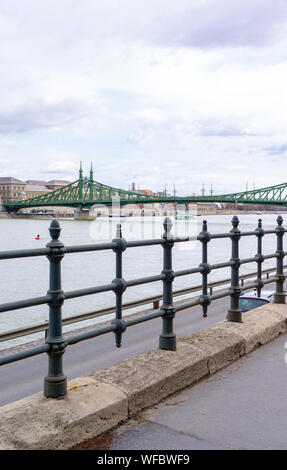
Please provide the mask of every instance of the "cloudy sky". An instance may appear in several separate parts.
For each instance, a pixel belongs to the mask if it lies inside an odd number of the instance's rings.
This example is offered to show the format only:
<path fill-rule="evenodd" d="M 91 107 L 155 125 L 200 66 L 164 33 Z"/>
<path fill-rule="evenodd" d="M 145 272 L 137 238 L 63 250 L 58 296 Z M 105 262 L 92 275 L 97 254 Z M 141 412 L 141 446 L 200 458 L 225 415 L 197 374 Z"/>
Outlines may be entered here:
<path fill-rule="evenodd" d="M 176 184 L 178 194 L 189 194 L 200 191 L 203 182 L 208 190 L 212 184 L 216 193 L 244 190 L 248 181 L 249 189 L 286 182 L 287 131 L 287 0 L 0 0 L 0 176 L 13 176 L 23 179 L 77 179 L 79 160 L 83 161 L 85 174 L 93 160 L 95 180 L 114 186 L 128 188 L 134 181 L 139 188 L 163 189 L 165 183 L 171 192 Z"/>

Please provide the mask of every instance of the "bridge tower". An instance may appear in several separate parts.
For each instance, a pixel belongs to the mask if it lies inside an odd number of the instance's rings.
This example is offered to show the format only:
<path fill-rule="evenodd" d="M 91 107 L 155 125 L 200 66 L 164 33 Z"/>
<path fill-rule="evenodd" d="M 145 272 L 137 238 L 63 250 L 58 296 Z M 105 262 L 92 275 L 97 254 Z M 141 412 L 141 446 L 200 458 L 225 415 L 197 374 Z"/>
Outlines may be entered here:
<path fill-rule="evenodd" d="M 78 197 L 80 202 L 83 202 L 83 190 L 84 182 L 82 166 L 82 160 L 80 163 L 79 175 L 78 190 Z"/>
<path fill-rule="evenodd" d="M 94 182 L 93 171 L 93 167 L 91 162 L 90 174 L 89 183 L 89 200 L 91 203 L 94 199 L 94 187 L 93 180 Z"/>

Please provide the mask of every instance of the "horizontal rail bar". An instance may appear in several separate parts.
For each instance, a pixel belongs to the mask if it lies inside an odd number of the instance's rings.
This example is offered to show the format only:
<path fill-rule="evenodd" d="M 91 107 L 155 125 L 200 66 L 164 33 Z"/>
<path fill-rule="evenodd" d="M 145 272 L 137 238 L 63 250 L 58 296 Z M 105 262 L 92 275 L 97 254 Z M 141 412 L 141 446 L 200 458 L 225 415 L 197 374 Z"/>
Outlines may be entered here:
<path fill-rule="evenodd" d="M 228 290 L 212 295 L 208 298 L 210 298 L 210 301 L 216 300 L 229 296 L 232 292 L 232 290 L 228 289 Z"/>
<path fill-rule="evenodd" d="M 111 283 L 112 284 L 108 284 L 94 287 L 79 289 L 67 292 L 64 293 L 65 300 L 66 299 L 70 299 L 83 296 L 106 292 L 111 291 L 116 287 L 115 284 Z"/>
<path fill-rule="evenodd" d="M 243 237 L 248 236 L 252 236 L 257 235 L 257 232 L 255 231 L 243 231 L 245 232 L 240 232 L 240 236 Z"/>
<path fill-rule="evenodd" d="M 258 286 L 258 282 L 257 281 L 253 283 L 251 283 L 247 286 L 243 286 L 241 287 L 241 291 L 249 290 L 255 288 L 259 287 Z"/>
<path fill-rule="evenodd" d="M 264 235 L 273 234 L 277 233 L 276 232 L 276 230 L 272 229 L 267 229 L 269 230 L 264 230 Z"/>
<path fill-rule="evenodd" d="M 0 252 L 0 260 L 10 259 L 19 258 L 29 257 L 46 256 L 50 254 L 51 253 L 50 248 L 41 248 L 37 249 L 17 250 L 6 251 Z"/>
<path fill-rule="evenodd" d="M 254 257 L 242 259 L 240 259 L 240 264 L 246 264 L 254 262 L 257 262 L 258 260 L 258 259 L 256 256 Z"/>
<path fill-rule="evenodd" d="M 104 243 L 100 244 L 101 243 L 96 244 L 86 245 L 80 245 L 70 246 L 66 247 L 64 251 L 68 254 L 73 253 L 79 253 L 84 252 L 97 251 L 108 250 L 116 248 L 116 243 L 112 242 L 108 243 Z"/>
<path fill-rule="evenodd" d="M 127 326 L 127 327 L 131 326 L 148 321 L 149 320 L 155 319 L 160 317 L 166 313 L 162 310 L 158 310 L 160 311 L 153 312 L 140 317 L 136 317 L 129 319 L 125 321 Z"/>
<path fill-rule="evenodd" d="M 117 329 L 116 325 L 112 324 L 110 325 L 88 331 L 76 334 L 76 335 L 65 337 L 65 342 L 68 346 L 69 345 L 75 344 L 83 340 L 89 339 L 108 333 L 113 332 Z"/>
<path fill-rule="evenodd" d="M 230 234 L 228 233 L 221 233 L 217 234 L 210 234 L 210 238 L 213 239 L 229 238 L 230 238 Z"/>
<path fill-rule="evenodd" d="M 49 302 L 50 298 L 46 296 L 41 297 L 17 301 L 0 305 L 0 313 L 44 304 Z M 114 290 L 116 285 L 112 283 L 111 284 L 75 290 L 63 293 L 66 300 L 83 296 L 96 294 Z M 165 279 L 165 274 L 160 274 L 158 275 L 150 276 L 133 280 L 127 281 L 127 287 L 142 285 L 148 283 L 160 281 Z M 174 273 L 175 277 L 201 272 L 202 272 L 203 268 L 198 267 L 185 270 L 177 271 Z M 211 266 L 211 270 L 231 266 L 231 261 L 224 263 L 219 263 Z M 256 257 L 250 258 L 241 260 L 241 264 L 258 261 Z M 264 255 L 264 259 L 276 258 L 278 254 Z M 208 287 L 212 287 L 219 284 L 209 284 Z M 245 277 L 240 276 L 240 280 Z M 226 284 L 230 280 L 226 279 Z M 198 286 L 198 290 L 202 287 Z M 263 274 L 266 271 L 262 271 Z M 225 282 L 224 280 L 219 282 Z M 175 291 L 174 295 L 176 295 Z"/>
<path fill-rule="evenodd" d="M 188 302 L 175 306 L 174 311 L 177 312 L 193 307 L 197 305 L 200 305 L 200 299 L 201 298 L 197 297 L 196 298 L 189 302 Z"/>
<path fill-rule="evenodd" d="M 250 290 L 248 289 L 256 288 L 258 287 L 258 283 L 257 281 L 248 285 L 244 286 L 241 287 L 241 291 Z M 276 282 L 277 281 L 277 277 L 275 275 L 274 277 L 264 280 L 262 280 L 262 281 L 264 285 Z"/>
<path fill-rule="evenodd" d="M 158 274 L 160 275 L 149 276 L 132 280 L 126 281 L 127 288 L 128 287 L 136 286 L 140 285 L 154 282 L 161 281 L 165 280 L 166 277 L 165 274 Z"/>
<path fill-rule="evenodd" d="M 266 255 L 262 258 L 264 258 L 264 260 L 275 258 L 277 258 L 278 255 L 275 253 L 274 254 Z"/>
<path fill-rule="evenodd" d="M 174 276 L 176 277 L 185 276 L 183 275 L 188 275 L 196 273 L 200 273 L 204 271 L 204 268 L 202 267 L 198 267 L 196 268 L 192 268 L 183 270 L 175 271 L 174 272 Z M 176 295 L 176 293 L 173 294 Z"/>
<path fill-rule="evenodd" d="M 273 276 L 275 277 L 272 277 L 268 279 L 263 281 L 264 285 L 265 285 L 276 282 L 278 280 L 277 276 Z"/>
<path fill-rule="evenodd" d="M 48 329 L 48 322 L 44 322 L 38 324 L 14 330 L 10 330 L 2 333 L 0 333 L 0 342 L 6 341 L 24 336 L 31 335 Z M 115 307 L 108 307 L 106 308 L 69 317 L 62 319 L 63 326 L 88 320 L 94 318 L 102 317 L 111 314 L 115 312 Z M 162 299 L 162 295 L 155 295 L 157 296 L 148 297 L 135 301 L 128 302 L 122 305 L 123 311 L 152 303 L 158 302 Z M 197 285 L 192 287 L 178 290 L 173 293 L 174 297 L 186 295 L 195 292 L 200 291 L 202 285 Z M 230 278 L 227 278 L 220 281 L 215 281 L 207 284 L 209 289 L 230 283 Z M 252 272 L 252 273 L 241 275 L 239 280 L 243 281 L 252 277 L 257 276 L 257 272 Z M 270 268 L 262 270 L 262 274 L 268 274 L 276 271 L 276 268 Z M 250 284 L 248 284 L 246 288 L 251 289 Z M 287 265 L 284 265 L 285 270 Z"/>
<path fill-rule="evenodd" d="M 4 356 L 0 358 L 0 366 L 3 365 L 14 362 L 31 357 L 37 355 L 44 353 L 49 351 L 50 347 L 48 344 L 43 344 L 43 345 L 30 349 L 22 351 L 21 352 L 10 355 Z"/>
<path fill-rule="evenodd" d="M 178 237 L 174 237 L 173 241 L 176 243 L 186 242 L 191 241 L 195 241 L 200 239 L 201 238 L 197 235 L 195 235 L 193 236 Z"/>
<path fill-rule="evenodd" d="M 158 245 L 162 245 L 163 241 L 162 239 L 149 239 L 145 240 L 140 240 L 132 241 L 134 240 L 128 241 L 126 241 L 126 246 L 131 248 L 135 247 L 148 246 Z"/>
<path fill-rule="evenodd" d="M 51 252 L 50 248 L 41 248 L 37 249 L 15 250 L 4 251 L 0 252 L 0 260 L 28 257 L 46 256 L 50 254 Z M 86 245 L 78 245 L 66 246 L 64 249 L 64 253 L 68 254 L 72 253 L 76 253 L 107 250 L 116 248 L 116 242 L 109 242 L 107 243 L 101 243 Z M 145 240 L 126 241 L 126 247 L 136 247 L 154 245 L 160 245 L 163 243 L 162 239 L 149 239 Z M 172 240 L 175 242 L 182 242 L 200 240 L 200 236 L 196 235 L 194 236 L 180 237 L 176 237 Z M 226 238 L 230 238 L 230 233 L 218 233 L 216 234 L 210 234 L 211 239 Z M 249 231 L 247 232 L 241 232 L 241 236 L 257 235 L 257 231 Z M 264 234 L 275 234 L 276 230 L 264 230 Z"/>
<path fill-rule="evenodd" d="M 228 262 L 218 263 L 210 266 L 211 271 L 212 270 L 219 269 L 232 266 L 232 262 L 230 261 L 226 261 Z"/>
<path fill-rule="evenodd" d="M 44 296 L 40 297 L 23 300 L 21 300 L 13 302 L 2 304 L 0 306 L 0 313 L 19 309 L 24 308 L 40 305 L 48 303 L 48 301 L 51 299 L 47 296 Z"/>

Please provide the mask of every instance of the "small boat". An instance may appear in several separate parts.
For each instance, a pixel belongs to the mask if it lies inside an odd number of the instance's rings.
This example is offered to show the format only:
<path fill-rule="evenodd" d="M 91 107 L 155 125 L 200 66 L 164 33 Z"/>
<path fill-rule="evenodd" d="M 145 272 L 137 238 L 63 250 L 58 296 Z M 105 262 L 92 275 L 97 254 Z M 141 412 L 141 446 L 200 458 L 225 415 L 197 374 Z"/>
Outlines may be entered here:
<path fill-rule="evenodd" d="M 192 214 L 184 213 L 180 213 L 176 215 L 175 214 L 175 219 L 178 220 L 190 220 L 194 218 L 194 215 Z"/>

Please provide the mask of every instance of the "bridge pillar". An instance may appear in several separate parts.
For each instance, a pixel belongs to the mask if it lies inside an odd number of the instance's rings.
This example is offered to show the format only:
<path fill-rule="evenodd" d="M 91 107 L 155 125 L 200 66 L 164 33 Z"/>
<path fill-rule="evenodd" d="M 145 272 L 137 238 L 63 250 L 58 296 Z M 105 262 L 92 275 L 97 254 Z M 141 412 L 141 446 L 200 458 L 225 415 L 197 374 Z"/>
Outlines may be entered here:
<path fill-rule="evenodd" d="M 89 208 L 84 208 L 80 209 L 76 209 L 75 211 L 74 218 L 76 220 L 94 220 L 98 217 L 95 214 L 91 213 Z"/>

